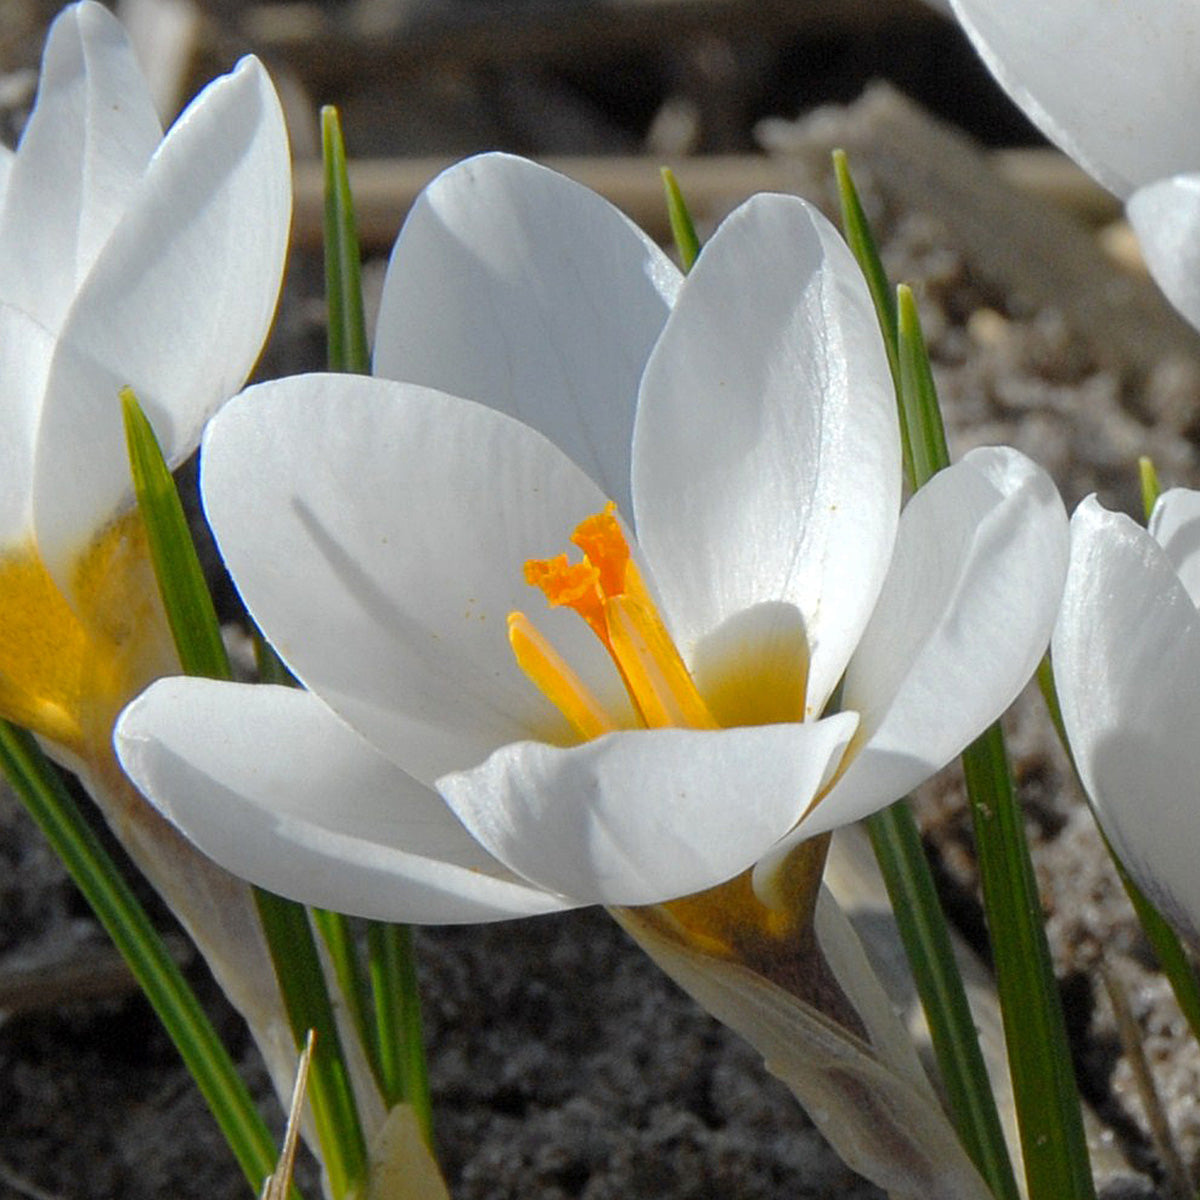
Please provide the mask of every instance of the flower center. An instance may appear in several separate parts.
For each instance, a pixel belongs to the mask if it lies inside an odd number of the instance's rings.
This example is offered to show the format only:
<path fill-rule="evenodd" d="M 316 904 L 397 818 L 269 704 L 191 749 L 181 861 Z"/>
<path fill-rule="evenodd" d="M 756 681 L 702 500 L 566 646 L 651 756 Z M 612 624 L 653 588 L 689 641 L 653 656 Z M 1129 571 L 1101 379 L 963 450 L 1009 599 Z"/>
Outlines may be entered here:
<path fill-rule="evenodd" d="M 571 608 L 583 619 L 608 652 L 619 673 L 641 726 L 650 729 L 669 727 L 714 730 L 726 725 L 802 719 L 807 661 L 802 626 L 785 625 L 739 670 L 726 670 L 727 683 L 712 694 L 725 715 L 736 719 L 719 722 L 700 692 L 671 637 L 640 574 L 611 504 L 578 524 L 570 540 L 582 553 L 581 561 L 571 562 L 566 554 L 524 563 L 525 582 L 540 589 L 551 607 Z M 755 892 L 750 871 L 700 893 L 653 906 L 653 919 L 678 938 L 706 953 L 742 961 L 802 995 L 787 972 L 794 971 L 797 947 L 811 937 L 811 923 L 829 835 L 803 844 L 782 866 L 773 884 L 774 904 L 769 907 Z M 512 612 L 508 619 L 510 645 L 522 670 L 586 741 L 623 727 L 522 612 Z M 772 702 L 749 700 L 764 686 L 783 698 Z"/>
<path fill-rule="evenodd" d="M 50 575 L 32 541 L 0 556 L 0 594 L 3 598 L 3 620 L 0 624 L 0 716 L 80 753 L 91 743 L 107 747 L 113 721 L 123 705 L 156 676 L 176 668 L 169 631 L 161 608 L 140 517 L 132 511 L 109 525 L 78 559 L 75 568 L 75 590 L 79 608 L 71 606 Z"/>
<path fill-rule="evenodd" d="M 570 541 L 582 551 L 582 561 L 571 563 L 565 553 L 550 559 L 526 561 L 524 568 L 526 582 L 541 589 L 551 607 L 568 607 L 582 617 L 611 656 L 640 721 L 647 728 L 680 727 L 699 729 L 718 728 L 664 624 L 638 570 L 611 503 L 602 512 L 589 517 L 577 526 Z M 522 612 L 509 615 L 509 640 L 518 664 L 585 740 L 619 729 L 619 724 Z"/>

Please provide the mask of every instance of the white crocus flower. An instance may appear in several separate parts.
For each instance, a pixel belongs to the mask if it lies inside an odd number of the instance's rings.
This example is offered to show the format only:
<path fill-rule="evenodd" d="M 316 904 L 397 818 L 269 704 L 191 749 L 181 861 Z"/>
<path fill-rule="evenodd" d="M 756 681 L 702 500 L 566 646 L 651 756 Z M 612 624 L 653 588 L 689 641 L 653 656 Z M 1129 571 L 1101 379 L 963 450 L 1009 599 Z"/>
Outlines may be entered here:
<path fill-rule="evenodd" d="M 242 385 L 268 332 L 281 280 L 290 215 L 290 164 L 281 108 L 261 64 L 250 58 L 203 91 L 165 137 L 125 33 L 101 4 L 87 3 L 65 8 L 49 31 L 35 108 L 14 155 L 6 156 L 0 214 L 0 609 L 0 716 L 33 730 L 56 757 L 79 772 L 124 845 L 192 931 L 239 1006 L 275 1021 L 274 987 L 256 954 L 263 948 L 242 926 L 255 920 L 247 889 L 203 859 L 139 797 L 119 770 L 111 744 L 111 728 L 122 706 L 153 678 L 179 671 L 133 500 L 118 392 L 128 384 L 138 394 L 172 463 L 193 450 L 208 414 Z"/>
<path fill-rule="evenodd" d="M 290 212 L 290 173 L 285 128 L 273 88 L 259 62 L 248 58 L 204 91 L 164 138 L 123 29 L 101 4 L 69 7 L 54 23 L 46 46 L 38 99 L 11 165 L 0 211 L 0 354 L 4 383 L 0 473 L 0 595 L 5 609 L 0 636 L 0 713 L 75 754 L 107 739 L 107 728 L 127 698 L 174 663 L 136 521 L 130 514 L 132 488 L 118 393 L 130 385 L 150 416 L 168 459 L 177 463 L 193 449 L 209 413 L 242 385 L 258 354 L 272 317 L 282 274 Z"/>
<path fill-rule="evenodd" d="M 1071 523 L 1071 557 L 1062 610 L 1053 637 L 1053 663 L 1063 719 L 1080 777 L 1112 848 L 1143 890 L 1196 946 L 1200 946 L 1200 884 L 1193 855 L 1200 822 L 1196 785 L 1200 775 L 1200 559 L 1200 492 L 1174 488 L 1160 496 L 1147 531 L 1125 516 L 1104 510 L 1092 497 L 1081 503 Z"/>
<path fill-rule="evenodd" d="M 1164 292 L 1191 323 L 1200 329 L 1200 156 L 1194 124 L 1200 114 L 1200 8 L 1194 0 L 1143 0 L 1098 4 L 1091 0 L 951 0 L 956 15 L 996 79 L 1043 133 L 1125 203 L 1149 268 Z"/>
<path fill-rule="evenodd" d="M 1066 517 L 1048 477 L 1013 450 L 979 450 L 937 478 L 900 512 L 900 451 L 891 382 L 864 281 L 846 247 L 815 209 L 790 196 L 755 197 L 724 222 L 686 279 L 619 213 L 582 187 L 523 160 L 488 155 L 453 167 L 422 195 L 395 248 L 377 334 L 376 373 L 410 380 L 315 375 L 262 384 L 233 401 L 210 423 L 202 453 L 202 492 L 221 550 L 253 615 L 307 691 L 177 679 L 158 682 L 123 714 L 117 737 L 122 763 L 165 814 L 225 866 L 287 896 L 375 917 L 421 922 L 479 921 L 589 904 L 646 905 L 739 878 L 746 899 L 747 870 L 767 856 L 755 889 L 773 905 L 787 889 L 787 852 L 797 840 L 885 806 L 943 765 L 1005 708 L 1031 673 L 1049 637 L 1066 562 Z M 844 675 L 839 713 L 823 716 Z"/>

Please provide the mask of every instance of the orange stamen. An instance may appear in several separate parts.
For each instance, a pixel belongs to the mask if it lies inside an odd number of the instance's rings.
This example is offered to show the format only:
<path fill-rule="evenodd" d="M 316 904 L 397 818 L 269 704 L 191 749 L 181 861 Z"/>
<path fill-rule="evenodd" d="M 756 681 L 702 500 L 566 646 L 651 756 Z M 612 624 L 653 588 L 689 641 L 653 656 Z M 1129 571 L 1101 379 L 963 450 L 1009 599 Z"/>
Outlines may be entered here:
<path fill-rule="evenodd" d="M 522 613 L 514 612 L 508 618 L 509 641 L 518 665 L 565 717 L 581 738 L 587 740 L 612 732 L 617 728 L 600 703 L 553 647 Z"/>
<path fill-rule="evenodd" d="M 551 606 L 573 608 L 588 624 L 611 655 L 643 724 L 648 727 L 718 728 L 661 619 L 634 561 L 611 502 L 603 511 L 579 523 L 570 540 L 584 552 L 582 562 L 570 564 L 565 554 L 550 559 L 526 561 L 524 571 L 526 582 L 541 589 Z M 510 615 L 510 638 L 519 666 L 585 738 L 618 726 L 612 719 L 596 720 L 598 706 L 575 675 L 541 637 L 535 649 L 531 634 L 535 633 L 523 613 Z"/>
<path fill-rule="evenodd" d="M 607 642 L 607 635 L 603 613 L 603 596 L 599 586 L 600 578 L 599 571 L 586 559 L 578 564 L 570 564 L 565 553 L 551 559 L 527 561 L 524 565 L 525 582 L 542 590 L 550 607 L 568 607 L 579 613 L 601 640 Z"/>

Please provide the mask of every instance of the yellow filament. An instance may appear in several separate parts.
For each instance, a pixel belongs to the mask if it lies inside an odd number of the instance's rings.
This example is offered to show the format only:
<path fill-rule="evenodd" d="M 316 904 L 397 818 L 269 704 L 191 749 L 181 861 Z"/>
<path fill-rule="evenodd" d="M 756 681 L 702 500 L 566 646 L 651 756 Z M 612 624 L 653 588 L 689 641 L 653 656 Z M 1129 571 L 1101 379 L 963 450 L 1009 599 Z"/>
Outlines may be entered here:
<path fill-rule="evenodd" d="M 140 518 L 132 512 L 111 523 L 82 553 L 75 567 L 76 608 L 71 606 L 48 573 L 32 541 L 0 557 L 0 715 L 80 753 L 89 742 L 107 744 L 115 716 L 152 678 L 176 668 L 172 645 L 159 599 Z"/>
<path fill-rule="evenodd" d="M 718 728 L 660 618 L 653 608 L 646 608 L 626 595 L 609 598 L 605 605 L 610 648 L 638 710 L 648 728 L 678 727 L 701 729 Z"/>
<path fill-rule="evenodd" d="M 552 646 L 521 613 L 511 613 L 508 620 L 509 641 L 519 666 L 566 718 L 584 741 L 613 731 L 617 728 L 599 702 Z"/>

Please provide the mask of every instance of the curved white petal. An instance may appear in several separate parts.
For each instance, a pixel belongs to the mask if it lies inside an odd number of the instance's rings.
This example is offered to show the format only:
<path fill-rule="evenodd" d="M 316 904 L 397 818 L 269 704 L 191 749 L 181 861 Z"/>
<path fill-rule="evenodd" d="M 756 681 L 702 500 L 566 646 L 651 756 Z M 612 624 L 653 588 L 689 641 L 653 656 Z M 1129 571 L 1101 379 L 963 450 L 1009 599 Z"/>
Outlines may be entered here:
<path fill-rule="evenodd" d="M 580 465 L 629 518 L 629 456 L 637 388 L 648 355 L 662 327 L 679 284 L 680 274 L 656 245 L 605 200 L 575 182 L 526 160 L 490 153 L 453 166 L 430 185 L 415 204 L 399 236 L 389 266 L 375 338 L 374 373 L 383 377 L 422 384 L 483 403 L 516 417 L 545 434 Z"/>
<path fill-rule="evenodd" d="M 175 678 L 157 682 L 123 712 L 114 737 L 122 763 L 141 791 L 203 851 L 233 873 L 291 899 L 352 914 L 387 920 L 423 923 L 473 922 L 529 915 L 570 907 L 569 903 L 514 878 L 470 837 L 439 797 L 409 777 L 358 737 L 312 694 L 297 689 Z"/>
<path fill-rule="evenodd" d="M 1128 200 L 1126 209 L 1129 220 L 1137 235 L 1148 269 L 1168 299 L 1194 327 L 1200 328 L 1200 174 L 1186 174 L 1160 180 L 1138 189 Z M 1200 151 L 1197 151 L 1194 165 L 1200 165 Z"/>
<path fill-rule="evenodd" d="M 1103 510 L 1092 496 L 1080 505 L 1072 520 L 1071 564 L 1052 649 L 1056 686 L 1068 737 L 1083 784 L 1115 852 L 1151 899 L 1192 936 L 1193 943 L 1200 941 L 1200 882 L 1195 852 L 1200 830 L 1196 783 L 1200 776 L 1200 616 L 1155 539 L 1126 517 Z"/>
<path fill-rule="evenodd" d="M 507 640 L 507 615 L 514 609 L 525 610 L 582 676 L 619 685 L 615 670 L 583 621 L 569 610 L 547 611 L 542 596 L 523 582 L 523 563 L 563 551 L 576 522 L 602 507 L 605 499 L 583 472 L 537 432 L 491 409 L 414 386 L 358 376 L 324 375 L 275 381 L 249 389 L 222 409 L 206 432 L 201 463 L 204 504 L 223 555 L 254 618 L 299 677 L 376 746 L 425 784 L 448 771 L 476 765 L 501 744 L 530 737 L 569 739 L 563 721 L 517 666 Z"/>
<path fill-rule="evenodd" d="M 38 97 L 12 166 L 0 223 L 0 300 L 21 307 L 43 326 L 56 331 L 76 290 L 117 223 L 162 134 L 148 89 L 121 24 L 99 3 L 87 3 L 66 8 L 54 22 L 45 45 Z"/>
<path fill-rule="evenodd" d="M 681 290 L 677 304 L 648 365 L 639 401 L 634 447 L 634 497 L 638 536 L 682 652 L 702 680 L 730 669 L 722 645 L 746 654 L 746 639 L 723 624 L 754 622 L 755 611 L 765 614 L 750 636 L 760 647 L 771 642 L 781 622 L 802 625 L 811 654 L 807 702 L 810 715 L 821 712 L 870 614 L 890 558 L 900 501 L 900 446 L 892 383 L 871 300 L 854 259 L 831 225 L 814 208 L 792 197 L 758 196 L 739 208 L 708 243 Z"/>
<path fill-rule="evenodd" d="M 20 309 L 0 302 L 0 361 L 3 365 L 3 434 L 0 438 L 0 549 L 27 541 L 32 533 L 32 485 L 35 439 L 47 374 L 54 346 L 51 334 Z"/>
<path fill-rule="evenodd" d="M 69 563 L 84 539 L 111 517 L 131 490 L 118 390 L 131 385 L 150 417 L 168 460 L 175 465 L 195 447 L 202 425 L 217 405 L 239 388 L 256 360 L 274 311 L 286 252 L 290 209 L 290 170 L 286 132 L 278 99 L 262 65 L 250 57 L 205 89 L 178 121 L 151 161 L 133 202 L 80 291 L 65 322 L 50 373 L 35 466 L 35 520 L 42 556 L 63 587 L 69 587 Z"/>
<path fill-rule="evenodd" d="M 1162 546 L 1194 604 L 1200 605 L 1200 492 L 1184 488 L 1173 488 L 1161 494 L 1153 510 L 1148 526 L 1151 536 Z"/>
<path fill-rule="evenodd" d="M 1102 183 L 1122 197 L 1141 185 L 1200 165 L 1195 142 L 1196 63 L 1200 55 L 1200 8 L 1191 0 L 1143 0 L 1097 4 L 1094 0 L 1057 0 L 1049 4 L 1031 0 L 952 0 L 953 7 L 984 61 L 1006 91 L 1043 132 Z"/>
<path fill-rule="evenodd" d="M 815 723 L 746 727 L 716 731 L 669 729 L 614 734 L 565 750 L 530 742 L 503 747 L 479 768 L 441 778 L 437 786 L 468 829 L 501 861 L 536 884 L 586 903 L 636 905 L 660 902 L 714 886 L 748 868 L 791 827 L 837 763 L 857 724 L 854 714 L 843 713 Z"/>
<path fill-rule="evenodd" d="M 914 494 L 902 517 L 893 562 L 876 610 L 846 674 L 842 705 L 860 714 L 859 749 L 839 781 L 803 821 L 799 831 L 805 838 L 863 817 L 897 799 L 945 765 L 1002 714 L 1030 678 L 1047 647 L 1058 610 L 1068 559 L 1068 523 L 1060 497 L 1047 474 L 1017 450 L 998 447 L 974 450 Z"/>

